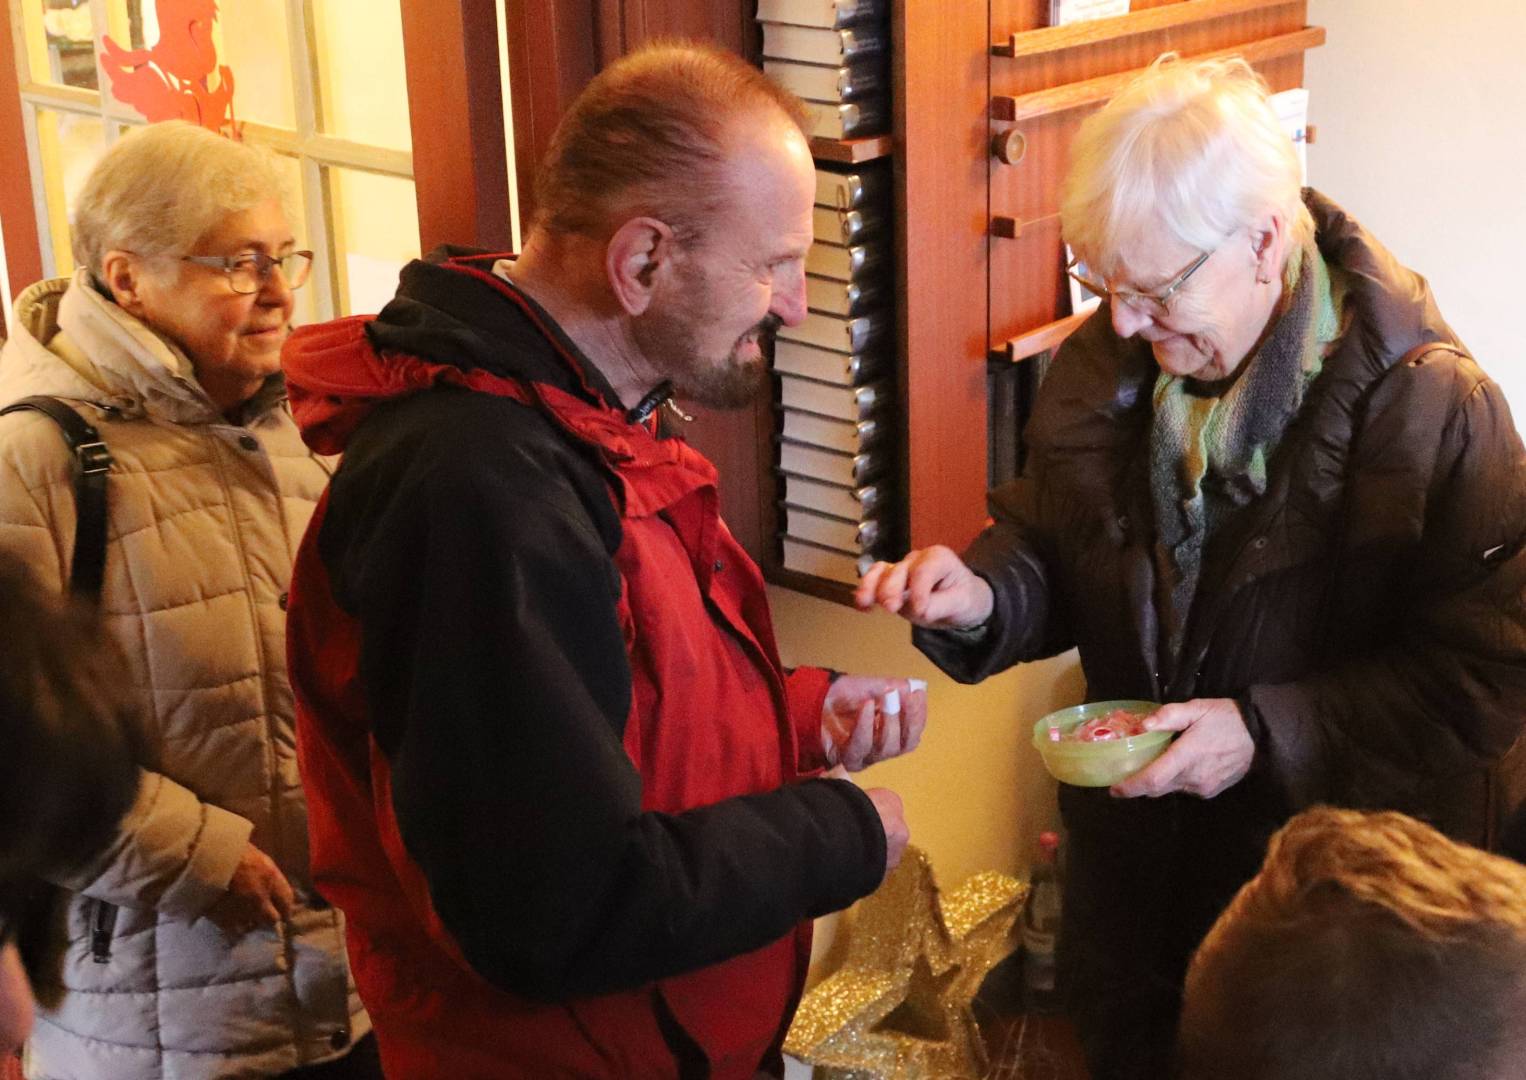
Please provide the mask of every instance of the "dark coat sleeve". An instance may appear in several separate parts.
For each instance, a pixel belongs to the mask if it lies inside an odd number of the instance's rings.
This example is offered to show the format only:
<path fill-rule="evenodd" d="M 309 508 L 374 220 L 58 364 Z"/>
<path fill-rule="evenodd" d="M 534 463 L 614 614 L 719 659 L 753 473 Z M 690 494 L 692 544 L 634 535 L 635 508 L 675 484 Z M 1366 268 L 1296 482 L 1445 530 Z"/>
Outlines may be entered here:
<path fill-rule="evenodd" d="M 329 538 L 327 558 L 363 628 L 361 675 L 391 774 L 394 813 L 405 847 L 422 872 L 440 920 L 476 972 L 510 992 L 548 1001 L 616 991 L 719 961 L 777 940 L 801 920 L 841 908 L 875 888 L 883 874 L 886 842 L 872 803 L 850 782 L 815 780 L 674 815 L 641 811 L 641 781 L 621 743 L 632 689 L 616 604 L 621 586 L 609 554 L 615 542 L 601 480 L 577 489 L 575 452 L 553 441 L 507 438 L 500 427 L 439 437 L 447 452 L 411 452 L 395 486 L 359 484 L 346 507 L 344 483 L 336 481 L 328 524 L 350 517 L 346 535 Z"/>
<path fill-rule="evenodd" d="M 1252 686 L 1241 699 L 1265 769 L 1279 782 L 1295 807 L 1334 796 L 1363 803 L 1400 805 L 1415 786 L 1491 762 L 1511 746 L 1526 719 L 1526 457 L 1500 390 L 1469 361 L 1457 358 L 1396 370 L 1385 377 L 1355 452 L 1351 497 L 1367 501 L 1347 510 L 1353 524 L 1410 516 L 1420 527 L 1420 540 L 1395 592 L 1402 615 L 1393 627 L 1370 628 L 1378 645 L 1349 662 L 1292 683 Z M 1383 529 L 1373 528 L 1371 536 L 1347 536 L 1348 551 L 1360 557 L 1363 545 L 1384 543 Z"/>
<path fill-rule="evenodd" d="M 913 644 L 950 676 L 963 683 L 977 683 L 1016 664 L 1058 654 L 1073 646 L 1062 603 L 1057 601 L 1038 504 L 1039 479 L 1024 476 L 992 492 L 987 503 L 993 521 L 962 555 L 967 565 L 991 585 L 994 601 L 993 614 L 984 626 L 974 631 L 913 630 Z"/>

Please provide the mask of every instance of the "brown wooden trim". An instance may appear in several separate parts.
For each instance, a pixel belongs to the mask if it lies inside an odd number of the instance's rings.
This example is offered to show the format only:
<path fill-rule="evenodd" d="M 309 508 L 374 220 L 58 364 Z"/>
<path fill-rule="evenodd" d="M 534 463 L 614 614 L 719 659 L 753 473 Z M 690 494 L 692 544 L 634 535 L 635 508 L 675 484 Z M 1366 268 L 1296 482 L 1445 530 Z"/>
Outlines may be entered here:
<path fill-rule="evenodd" d="M 506 249 L 512 244 L 494 0 L 412 0 L 402 5 L 403 37 L 421 246 L 426 251 L 444 242 Z"/>
<path fill-rule="evenodd" d="M 1056 348 L 1088 318 L 1092 315 L 1093 311 L 1088 310 L 1064 317 L 1012 338 L 1006 343 L 1005 347 L 998 355 L 1012 362 L 1018 362 L 1043 352 Z"/>
<path fill-rule="evenodd" d="M 3 228 L 6 268 L 13 296 L 43 277 L 41 250 L 25 135 L 9 3 L 0 2 L 0 41 L 4 54 L 0 61 L 0 145 L 8 149 L 0 158 L 0 224 Z"/>
<path fill-rule="evenodd" d="M 1009 58 L 1039 55 L 1157 31 L 1188 24 L 1290 4 L 1297 0 L 1193 0 L 1132 11 L 1125 15 L 1012 33 L 1008 41 L 994 43 L 991 55 Z"/>
<path fill-rule="evenodd" d="M 537 167 L 548 149 L 554 129 L 570 103 L 602 66 L 600 57 L 605 39 L 619 40 L 618 28 L 596 20 L 593 3 L 547 3 L 534 0 L 505 0 L 519 202 L 522 225 L 527 231 L 535 210 L 534 180 Z"/>
<path fill-rule="evenodd" d="M 994 96 L 991 102 L 991 116 L 993 120 L 1011 122 L 1023 121 L 1107 101 L 1145 69 L 1134 69 L 1082 81 L 1074 82 L 1019 96 Z M 1326 35 L 1323 27 L 1308 26 L 1298 31 L 1186 57 L 1191 60 L 1218 59 L 1239 56 L 1253 65 L 1299 53 L 1324 44 Z"/>
<path fill-rule="evenodd" d="M 989 319 L 987 207 L 990 134 L 983 107 L 989 93 L 990 30 L 986 5 L 932 0 L 904 0 L 897 4 L 892 50 L 897 158 L 897 289 L 900 326 L 906 498 L 910 516 L 905 537 L 913 549 L 939 542 L 962 549 L 983 527 L 987 461 L 986 357 Z"/>

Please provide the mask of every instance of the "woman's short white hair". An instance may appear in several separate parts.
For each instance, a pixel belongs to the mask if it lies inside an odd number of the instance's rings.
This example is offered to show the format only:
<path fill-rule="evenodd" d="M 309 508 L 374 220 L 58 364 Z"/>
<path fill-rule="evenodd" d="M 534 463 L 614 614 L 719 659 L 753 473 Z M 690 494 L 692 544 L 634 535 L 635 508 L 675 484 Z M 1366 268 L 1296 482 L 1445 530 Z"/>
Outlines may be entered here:
<path fill-rule="evenodd" d="M 199 240 L 229 215 L 245 211 L 275 198 L 285 204 L 284 186 L 272 153 L 241 143 L 178 119 L 147 125 L 127 133 L 105 152 L 89 175 L 75 204 L 73 247 L 75 260 L 101 279 L 103 258 L 110 250 L 124 250 L 147 256 L 180 255 L 191 251 Z"/>
<path fill-rule="evenodd" d="M 1070 169 L 1062 187 L 1061 219 L 1064 236 L 1078 257 L 1103 276 L 1117 275 L 1119 251 L 1142 236 L 1162 230 L 1197 251 L 1210 251 L 1235 230 L 1249 226 L 1264 212 L 1281 209 L 1290 228 L 1289 254 L 1313 241 L 1314 223 L 1301 198 L 1301 167 L 1292 142 L 1269 103 L 1267 84 L 1242 58 L 1189 61 L 1168 52 L 1082 124 L 1072 145 Z"/>

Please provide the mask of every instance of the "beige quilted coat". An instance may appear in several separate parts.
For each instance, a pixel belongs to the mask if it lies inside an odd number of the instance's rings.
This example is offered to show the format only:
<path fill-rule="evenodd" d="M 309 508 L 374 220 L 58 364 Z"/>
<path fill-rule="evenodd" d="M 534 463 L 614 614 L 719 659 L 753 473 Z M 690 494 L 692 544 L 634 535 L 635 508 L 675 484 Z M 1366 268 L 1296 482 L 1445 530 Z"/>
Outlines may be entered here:
<path fill-rule="evenodd" d="M 129 660 L 132 683 L 122 687 L 142 736 L 140 790 L 118 838 L 99 861 L 66 884 L 73 892 L 55 930 L 66 937 L 62 1003 L 40 1015 L 27 1058 L 28 1077 L 122 1080 L 263 1077 L 335 1057 L 370 1028 L 348 975 L 341 918 L 315 895 L 308 873 L 306 814 L 296 763 L 292 696 L 285 673 L 283 602 L 294 554 L 329 472 L 302 444 L 276 378 L 248 405 L 242 426 L 226 422 L 197 383 L 185 356 L 79 279 L 40 282 L 18 298 L 13 336 L 0 355 L 0 406 L 34 393 L 65 398 L 98 428 L 117 461 L 109 476 L 109 542 L 102 599 L 105 623 Z M 75 530 L 70 457 L 52 421 L 29 411 L 0 417 L 0 546 L 25 559 L 46 584 L 65 589 Z M 278 863 L 298 894 L 291 921 L 232 940 L 202 915 L 223 893 L 246 842 L 251 840 Z"/>

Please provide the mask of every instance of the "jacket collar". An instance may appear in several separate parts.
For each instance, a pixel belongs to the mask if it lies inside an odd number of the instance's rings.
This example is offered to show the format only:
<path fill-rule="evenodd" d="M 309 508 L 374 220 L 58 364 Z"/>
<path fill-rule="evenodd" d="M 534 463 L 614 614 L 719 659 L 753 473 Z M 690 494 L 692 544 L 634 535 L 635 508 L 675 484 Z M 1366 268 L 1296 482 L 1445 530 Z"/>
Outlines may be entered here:
<path fill-rule="evenodd" d="M 282 353 L 294 414 L 307 444 L 321 454 L 340 453 L 365 418 L 380 404 L 439 386 L 451 386 L 518 400 L 548 415 L 569 437 L 592 448 L 599 455 L 626 516 L 646 516 L 664 511 L 695 491 L 716 488 L 717 476 L 712 464 L 680 438 L 659 438 L 648 424 L 629 421 L 622 410 L 594 386 L 593 369 L 545 312 L 507 281 L 478 267 L 445 264 L 430 268 L 430 293 L 445 301 L 452 290 L 434 291 L 448 281 L 435 275 L 455 275 L 457 292 L 476 292 L 475 306 L 490 296 L 519 315 L 512 319 L 495 310 L 494 321 L 512 332 L 496 339 L 470 323 L 455 326 L 411 305 L 401 308 L 409 321 L 399 323 L 399 309 L 390 303 L 378 317 L 357 316 L 299 329 L 289 339 Z M 443 348 L 445 357 L 377 347 L 386 341 Z"/>
<path fill-rule="evenodd" d="M 81 268 L 72 279 L 52 279 L 30 286 L 16 301 L 15 333 L 6 346 L 4 363 L 0 365 L 0 399 L 9 402 L 28 395 L 43 394 L 91 402 L 112 408 L 127 418 L 146 415 L 174 423 L 222 423 L 220 412 L 195 377 L 193 365 L 183 351 L 101 294 L 92 284 L 88 270 Z M 245 408 L 252 419 L 278 406 L 285 396 L 283 381 L 277 374 L 269 378 Z"/>

